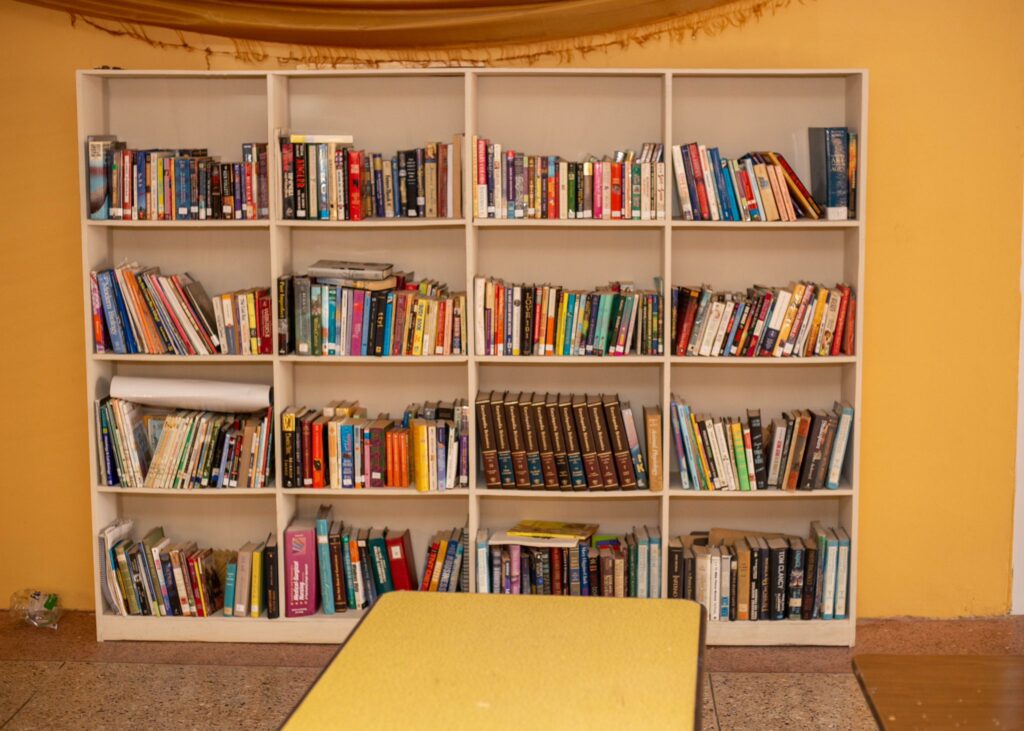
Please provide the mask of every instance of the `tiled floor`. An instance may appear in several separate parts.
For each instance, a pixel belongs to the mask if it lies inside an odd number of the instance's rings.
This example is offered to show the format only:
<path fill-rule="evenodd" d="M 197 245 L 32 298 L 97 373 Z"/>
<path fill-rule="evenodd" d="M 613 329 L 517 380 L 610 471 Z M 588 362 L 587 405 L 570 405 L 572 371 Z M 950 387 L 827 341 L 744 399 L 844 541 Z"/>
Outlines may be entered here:
<path fill-rule="evenodd" d="M 121 642 L 96 644 L 92 614 L 67 613 L 56 631 L 37 629 L 11 621 L 0 611 L 0 729 L 140 729 L 276 729 L 336 650 L 333 646 L 284 646 Z M 932 621 L 887 620 L 862 622 L 858 628 L 858 646 L 853 650 L 830 648 L 709 648 L 702 702 L 704 728 L 725 731 L 748 729 L 875 729 L 875 724 L 851 671 L 850 659 L 854 653 L 941 654 L 1024 654 L 1024 618 L 986 620 Z"/>

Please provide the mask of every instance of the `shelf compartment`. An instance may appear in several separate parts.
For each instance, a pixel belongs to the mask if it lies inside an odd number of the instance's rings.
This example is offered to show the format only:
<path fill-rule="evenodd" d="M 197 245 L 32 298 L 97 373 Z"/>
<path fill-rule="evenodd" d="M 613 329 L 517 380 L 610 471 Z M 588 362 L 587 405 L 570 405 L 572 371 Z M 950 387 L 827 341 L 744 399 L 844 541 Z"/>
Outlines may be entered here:
<path fill-rule="evenodd" d="M 659 500 L 662 495 L 662 491 L 638 490 L 578 491 L 519 489 L 512 488 L 502 489 L 481 487 L 474 492 L 479 497 L 490 499 L 523 500 L 541 499 L 546 500 Z"/>
<path fill-rule="evenodd" d="M 91 357 L 98 361 L 110 361 L 126 363 L 178 363 L 201 364 L 248 363 L 257 363 L 272 364 L 274 355 L 227 355 L 223 354 L 207 355 L 142 354 L 92 353 Z"/>
<path fill-rule="evenodd" d="M 203 618 L 185 617 L 121 616 L 106 614 L 97 616 L 97 635 L 100 640 L 192 641 L 199 642 L 243 642 L 340 643 L 348 636 L 365 612 L 349 612 L 332 616 L 316 615 L 309 617 L 268 619 L 264 616 L 260 618 L 225 617 L 221 614 Z"/>
<path fill-rule="evenodd" d="M 172 229 L 267 229 L 272 225 L 269 219 L 233 220 L 210 219 L 212 220 L 87 220 L 87 225 L 91 227 L 103 228 Z"/>
<path fill-rule="evenodd" d="M 434 499 L 439 498 L 464 498 L 469 496 L 470 492 L 468 488 L 456 488 L 440 491 L 419 491 L 412 488 L 374 488 L 352 489 L 320 488 L 281 488 L 284 495 L 310 496 L 351 499 L 366 498 Z"/>
<path fill-rule="evenodd" d="M 472 357 L 475 363 L 513 366 L 518 365 L 540 366 L 549 365 L 581 365 L 629 366 L 656 365 L 665 362 L 664 356 L 639 356 L 635 355 L 623 356 L 499 356 L 495 355 L 487 356 L 477 355 Z"/>
<path fill-rule="evenodd" d="M 699 490 L 685 490 L 681 488 L 674 487 L 668 491 L 670 498 L 710 500 L 758 500 L 762 499 L 783 500 L 794 500 L 848 498 L 854 496 L 854 490 L 847 486 L 835 490 L 825 489 L 788 491 L 778 490 L 732 491 L 717 490 L 713 491 Z M 674 484 L 678 484 L 678 473 L 674 473 L 673 478 Z"/>
<path fill-rule="evenodd" d="M 375 218 L 358 221 L 276 219 L 274 225 L 288 228 L 303 229 L 308 228 L 315 229 L 319 228 L 332 229 L 409 229 L 432 228 L 460 228 L 466 225 L 466 219 L 434 218 L 420 218 Z"/>
<path fill-rule="evenodd" d="M 816 620 L 738 621 L 732 622 L 710 621 L 706 622 L 706 640 L 708 645 L 723 646 L 777 646 L 782 645 L 805 646 L 848 646 L 852 644 L 855 629 L 853 620 L 848 619 L 841 620 Z"/>
<path fill-rule="evenodd" d="M 798 367 L 848 365 L 853 365 L 857 363 L 857 356 L 846 356 L 806 357 L 801 358 L 791 357 L 784 358 L 764 357 L 721 357 L 699 356 L 671 356 L 669 360 L 672 365 L 715 366 L 737 366 L 764 367 L 783 366 Z"/>
<path fill-rule="evenodd" d="M 126 497 L 147 496 L 170 497 L 187 497 L 198 498 L 202 497 L 241 498 L 260 498 L 273 497 L 275 493 L 274 487 L 260 488 L 206 488 L 184 489 L 146 488 L 127 488 L 101 485 L 94 488 L 97 493 L 115 495 Z"/>

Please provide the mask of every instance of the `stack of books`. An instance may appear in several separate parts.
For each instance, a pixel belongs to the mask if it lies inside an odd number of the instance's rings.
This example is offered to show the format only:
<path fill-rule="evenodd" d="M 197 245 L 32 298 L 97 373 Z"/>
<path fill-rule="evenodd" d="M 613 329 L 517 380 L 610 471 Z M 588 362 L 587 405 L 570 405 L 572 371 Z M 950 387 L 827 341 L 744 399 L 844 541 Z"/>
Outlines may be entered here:
<path fill-rule="evenodd" d="M 87 138 L 87 153 L 89 197 L 88 204 L 89 218 L 95 220 L 249 220 L 269 218 L 268 160 L 266 143 L 242 143 L 242 161 L 222 163 L 205 149 L 127 149 L 125 143 L 110 135 L 92 135 Z"/>
<path fill-rule="evenodd" d="M 193 541 L 172 542 L 161 527 L 154 527 L 139 541 L 133 537 L 134 523 L 132 519 L 118 518 L 99 533 L 98 544 L 102 578 L 101 589 L 108 608 L 117 615 L 209 617 L 220 612 L 223 616 L 276 618 L 278 612 L 277 547 L 275 536 L 271 533 L 264 541 L 247 543 L 236 552 L 201 548 Z"/>
<path fill-rule="evenodd" d="M 291 134 L 280 139 L 282 171 L 282 210 L 284 219 L 354 221 L 373 218 L 462 218 L 462 134 L 456 134 L 451 143 L 428 142 L 424 147 L 401 151 L 387 160 L 381 153 L 351 149 L 352 137 L 347 135 Z"/>
<path fill-rule="evenodd" d="M 293 406 L 286 408 L 281 414 L 283 486 L 342 489 L 387 488 L 414 488 L 420 491 L 440 491 L 469 486 L 469 407 L 464 398 L 450 401 L 416 403 L 408 406 L 399 420 L 383 415 L 370 419 L 366 408 L 355 401 L 333 401 L 322 409 Z"/>
<path fill-rule="evenodd" d="M 125 399 L 105 398 L 96 403 L 96 430 L 99 437 L 100 484 L 130 488 L 200 489 L 207 488 L 266 488 L 273 461 L 272 409 L 250 414 L 236 414 L 181 409 L 152 411 Z"/>
<path fill-rule="evenodd" d="M 480 391 L 476 399 L 478 439 L 484 477 L 487 488 L 506 488 L 564 490 L 609 490 L 662 489 L 660 458 L 661 418 L 656 409 L 644 408 L 645 439 L 649 452 L 645 455 L 629 402 L 621 402 L 615 394 L 553 394 Z"/>
<path fill-rule="evenodd" d="M 523 219 L 655 220 L 665 218 L 665 167 L 662 143 L 644 143 L 638 153 L 634 150 L 619 150 L 600 159 L 592 155 L 581 161 L 570 161 L 551 155 L 535 156 L 503 148 L 501 144 L 487 139 L 474 137 L 471 170 L 475 171 L 474 218 Z"/>
<path fill-rule="evenodd" d="M 856 292 L 847 284 L 838 284 L 831 288 L 811 282 L 795 282 L 786 287 L 753 286 L 744 292 L 716 292 L 706 285 L 699 287 L 672 287 L 672 329 L 675 354 L 679 356 L 741 357 L 799 357 L 853 355 L 855 351 L 856 309 Z"/>
<path fill-rule="evenodd" d="M 706 607 L 710 621 L 803 620 L 837 620 L 847 618 L 851 543 L 850 537 L 844 528 L 829 528 L 816 521 L 811 524 L 808 538 L 779 533 L 718 529 L 672 538 L 667 547 L 668 598 L 683 598 L 697 601 Z"/>
<path fill-rule="evenodd" d="M 211 300 L 201 284 L 187 273 L 164 276 L 157 267 L 145 267 L 132 263 L 89 273 L 94 344 L 96 353 L 202 355 L 222 354 L 239 355 L 271 354 L 273 345 L 271 300 L 269 288 L 253 288 L 218 295 Z"/>
<path fill-rule="evenodd" d="M 474 281 L 475 310 L 474 319 L 477 355 L 518 356 L 592 356 L 659 355 L 664 353 L 664 308 L 659 279 L 652 290 L 636 290 L 631 283 L 614 282 L 592 290 L 574 290 L 552 285 L 507 284 L 501 279 L 477 276 Z"/>
<path fill-rule="evenodd" d="M 441 531 L 434 537 L 427 554 L 424 574 L 421 578 L 417 572 L 410 533 L 401 529 L 356 528 L 333 518 L 333 506 L 321 505 L 314 519 L 294 519 L 285 532 L 285 617 L 311 616 L 320 611 L 327 614 L 370 608 L 384 593 L 397 590 L 444 591 L 469 591 L 468 563 L 463 561 L 466 533 L 465 527 Z"/>
<path fill-rule="evenodd" d="M 673 394 L 671 405 L 671 419 L 674 448 L 683 489 L 751 491 L 769 489 L 797 490 L 838 489 L 853 426 L 854 409 L 847 403 L 836 402 L 831 410 L 796 410 L 785 412 L 765 429 L 759 409 L 748 409 L 745 422 L 741 417 L 714 417 L 694 412 L 686 402 Z"/>
<path fill-rule="evenodd" d="M 396 356 L 465 355 L 468 342 L 465 292 L 449 292 L 447 286 L 432 280 L 414 281 L 413 274 L 394 271 L 391 264 L 320 260 L 310 267 L 305 276 L 283 276 L 278 281 L 278 353 L 316 356 Z"/>
<path fill-rule="evenodd" d="M 598 525 L 524 520 L 508 530 L 493 533 L 482 527 L 477 534 L 476 570 L 477 592 L 487 593 L 654 598 L 660 598 L 661 554 L 661 536 L 659 527 L 640 526 L 623 536 L 597 534 Z"/>

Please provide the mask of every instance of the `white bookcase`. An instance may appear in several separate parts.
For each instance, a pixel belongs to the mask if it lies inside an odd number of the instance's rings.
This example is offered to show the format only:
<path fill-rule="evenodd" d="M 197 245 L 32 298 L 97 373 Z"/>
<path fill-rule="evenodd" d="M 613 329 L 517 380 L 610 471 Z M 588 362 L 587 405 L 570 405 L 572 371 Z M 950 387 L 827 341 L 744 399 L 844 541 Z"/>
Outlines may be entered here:
<path fill-rule="evenodd" d="M 86 359 L 93 535 L 117 515 L 134 517 L 139 534 L 158 524 L 172 537 L 228 549 L 285 529 L 295 515 L 311 515 L 320 503 L 333 503 L 336 517 L 357 526 L 410 527 L 420 571 L 428 539 L 437 529 L 468 524 L 472 543 L 479 526 L 502 529 L 521 517 L 599 522 L 603 532 L 623 532 L 640 523 L 660 527 L 663 540 L 696 529 L 719 527 L 780 530 L 805 535 L 811 519 L 845 527 L 853 538 L 848 619 L 838 621 L 708 622 L 708 643 L 723 645 L 853 645 L 856 617 L 862 356 L 800 359 L 716 359 L 668 356 L 504 358 L 475 356 L 370 358 L 277 356 L 126 356 L 93 353 L 88 281 L 90 270 L 132 260 L 193 274 L 211 294 L 260 284 L 272 287 L 281 274 L 300 272 L 319 257 L 394 262 L 397 268 L 444 281 L 472 296 L 475 274 L 585 288 L 613 280 L 631 280 L 642 286 L 709 283 L 719 289 L 809 280 L 853 283 L 858 296 L 857 351 L 863 341 L 867 118 L 867 72 L 857 70 L 552 69 L 438 68 L 409 70 L 238 72 L 80 71 L 77 78 Z M 674 488 L 659 492 L 582 493 L 485 490 L 474 460 L 470 488 L 432 494 L 384 489 L 353 491 L 296 489 L 174 491 L 99 487 L 93 409 L 115 374 L 239 380 L 273 384 L 276 413 L 290 404 L 322 405 L 335 398 L 359 399 L 372 412 L 399 413 L 410 402 L 465 397 L 472 403 L 478 390 L 617 392 L 635 407 L 658 404 L 666 415 L 671 392 L 683 395 L 695 408 L 722 416 L 758 406 L 767 420 L 784 409 L 827 407 L 840 398 L 855 405 L 855 426 L 841 490 L 787 493 L 692 492 L 680 490 L 667 419 L 663 431 L 663 470 Z M 747 223 L 678 221 L 471 220 L 471 204 L 465 220 L 284 221 L 280 218 L 277 130 L 350 133 L 360 148 L 390 153 L 463 132 L 499 141 L 507 148 L 576 159 L 657 140 L 670 145 L 697 140 L 717 147 L 730 159 L 755 148 L 783 152 L 804 181 L 809 181 L 807 127 L 843 124 L 859 132 L 858 221 Z M 113 133 L 133 147 L 206 147 L 225 160 L 239 160 L 243 141 L 268 141 L 272 164 L 270 221 L 96 222 L 85 216 L 85 136 Z M 118 617 L 109 613 L 95 584 L 98 639 L 290 642 L 339 642 L 352 630 L 361 612 L 295 619 Z M 470 201 L 469 154 L 464 154 L 464 201 Z M 669 199 L 677 206 L 671 173 Z"/>

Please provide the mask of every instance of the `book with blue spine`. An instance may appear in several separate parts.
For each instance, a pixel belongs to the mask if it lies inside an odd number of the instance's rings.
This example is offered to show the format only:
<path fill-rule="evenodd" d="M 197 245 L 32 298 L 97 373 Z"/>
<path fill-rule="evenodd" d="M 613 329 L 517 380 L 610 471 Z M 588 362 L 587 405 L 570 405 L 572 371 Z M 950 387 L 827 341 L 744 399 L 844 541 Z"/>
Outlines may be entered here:
<path fill-rule="evenodd" d="M 709 147 L 707 150 L 710 167 L 710 172 L 714 181 L 715 189 L 719 203 L 720 213 L 721 219 L 727 221 L 735 220 L 733 217 L 733 212 L 729 204 L 729 199 L 721 169 L 721 161 L 717 147 Z"/>
<path fill-rule="evenodd" d="M 321 601 L 324 614 L 335 614 L 333 583 L 331 568 L 329 544 L 329 536 L 334 506 L 320 505 L 316 516 L 315 527 L 317 550 L 317 565 L 319 573 Z"/>
<path fill-rule="evenodd" d="M 645 525 L 643 529 L 647 536 L 649 547 L 649 559 L 650 563 L 649 578 L 649 597 L 657 599 L 661 597 L 661 586 L 662 544 L 660 527 L 656 526 L 650 527 Z"/>
<path fill-rule="evenodd" d="M 845 529 L 839 527 L 834 530 L 837 540 L 837 566 L 835 586 L 835 598 L 833 618 L 838 620 L 847 618 L 847 599 L 849 575 L 850 539 L 849 535 Z"/>
<path fill-rule="evenodd" d="M 589 545 L 587 541 L 580 541 L 578 548 L 580 568 L 580 596 L 589 596 L 591 593 L 589 570 Z"/>
<path fill-rule="evenodd" d="M 459 590 L 463 571 L 462 566 L 465 560 L 465 542 L 467 534 L 464 529 L 459 532 L 459 539 L 456 544 L 454 560 L 445 591 L 450 592 L 454 592 Z"/>
<path fill-rule="evenodd" d="M 848 130 L 844 127 L 813 127 L 808 129 L 811 179 L 811 194 L 815 201 L 825 208 L 825 220 L 844 220 L 848 219 L 849 189 L 849 165 Z"/>
<path fill-rule="evenodd" d="M 110 432 L 111 428 L 108 418 L 108 414 L 107 410 L 102 408 L 102 404 L 98 410 L 99 414 L 103 451 L 104 467 L 104 472 L 106 476 L 106 485 L 111 486 L 120 484 L 119 472 Z"/>
<path fill-rule="evenodd" d="M 236 561 L 231 561 L 226 565 L 224 603 L 223 612 L 224 616 L 232 616 L 233 612 L 235 596 L 237 565 Z"/>
<path fill-rule="evenodd" d="M 825 486 L 829 489 L 839 489 L 842 471 L 849 440 L 853 426 L 854 411 L 852 406 L 845 402 L 841 403 L 835 402 L 833 409 L 838 418 L 835 437 L 833 441 L 831 453 L 829 457 L 827 477 Z"/>
<path fill-rule="evenodd" d="M 370 298 L 368 295 L 362 309 L 363 321 L 362 325 L 360 349 L 359 355 L 365 356 L 368 354 L 370 345 L 369 341 L 370 329 L 370 317 L 371 313 Z M 365 295 L 371 294 L 366 292 Z"/>
<path fill-rule="evenodd" d="M 436 477 L 438 489 L 441 490 L 445 489 L 447 476 L 447 458 L 448 436 L 449 424 L 442 421 L 438 421 L 435 428 L 436 440 Z"/>
<path fill-rule="evenodd" d="M 448 583 L 451 579 L 456 556 L 461 537 L 460 531 L 456 529 L 451 534 L 448 540 L 447 548 L 443 563 L 441 576 L 438 585 L 438 591 L 447 591 Z"/>
<path fill-rule="evenodd" d="M 354 572 L 351 557 L 351 528 L 347 527 L 342 532 L 341 536 L 342 546 L 342 563 L 345 579 L 347 605 L 349 609 L 357 609 L 356 598 L 356 589 Z"/>
<path fill-rule="evenodd" d="M 388 291 L 386 296 L 385 315 L 385 327 L 383 345 L 383 354 L 390 355 L 392 351 L 392 333 L 394 316 L 395 300 L 395 291 Z"/>
<path fill-rule="evenodd" d="M 392 157 L 389 163 L 392 171 L 393 189 L 393 204 L 395 217 L 401 218 L 403 215 L 403 211 L 401 203 L 401 196 L 402 184 L 401 180 L 404 176 L 404 171 L 399 164 L 398 157 Z"/>
<path fill-rule="evenodd" d="M 340 484 L 342 488 L 353 488 L 355 484 L 354 446 L 354 433 L 355 427 L 351 420 L 346 417 L 339 426 L 340 440 L 339 448 L 341 468 L 340 473 Z"/>
<path fill-rule="evenodd" d="M 164 547 L 165 552 L 160 552 L 160 558 L 161 570 L 163 574 L 164 582 L 168 591 L 168 598 L 172 616 L 182 616 L 181 605 L 173 570 L 173 566 L 169 551 L 174 547 L 173 544 Z"/>
<path fill-rule="evenodd" d="M 135 335 L 133 326 L 123 296 L 122 288 L 119 283 L 112 288 L 117 311 L 122 325 L 122 330 L 127 354 L 135 354 L 140 352 Z M 111 282 L 116 282 L 116 272 L 112 272 L 111 276 L 115 278 Z"/>
<path fill-rule="evenodd" d="M 720 175 L 724 181 L 724 185 L 727 194 L 726 198 L 734 221 L 742 221 L 741 206 L 735 185 L 735 181 L 731 172 L 731 168 L 729 160 L 722 158 L 718 161 Z"/>
<path fill-rule="evenodd" d="M 329 186 L 329 152 L 327 143 L 319 143 L 316 145 L 317 163 L 317 217 L 321 220 L 330 220 Z"/>
<path fill-rule="evenodd" d="M 733 316 L 733 324 L 724 345 L 722 353 L 723 357 L 731 357 L 730 350 L 737 334 L 744 312 L 749 305 L 743 301 L 736 302 L 736 309 Z"/>

